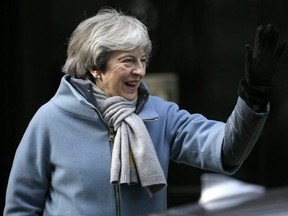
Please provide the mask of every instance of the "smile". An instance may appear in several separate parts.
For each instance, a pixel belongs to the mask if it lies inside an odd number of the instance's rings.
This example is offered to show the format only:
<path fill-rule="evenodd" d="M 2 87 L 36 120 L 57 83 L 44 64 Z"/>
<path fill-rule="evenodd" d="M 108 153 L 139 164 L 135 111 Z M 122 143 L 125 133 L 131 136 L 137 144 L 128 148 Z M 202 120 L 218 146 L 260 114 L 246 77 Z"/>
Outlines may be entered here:
<path fill-rule="evenodd" d="M 136 90 L 137 86 L 139 82 L 137 81 L 128 81 L 130 82 L 125 82 L 125 84 L 128 88 L 130 90 L 134 90 L 132 91 Z"/>

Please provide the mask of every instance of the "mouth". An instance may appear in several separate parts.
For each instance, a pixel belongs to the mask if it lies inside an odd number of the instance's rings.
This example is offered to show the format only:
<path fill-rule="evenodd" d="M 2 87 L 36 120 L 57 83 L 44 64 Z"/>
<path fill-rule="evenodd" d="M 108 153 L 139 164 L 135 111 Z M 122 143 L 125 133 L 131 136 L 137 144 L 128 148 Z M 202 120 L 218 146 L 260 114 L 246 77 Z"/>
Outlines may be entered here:
<path fill-rule="evenodd" d="M 125 81 L 125 85 L 129 88 L 127 89 L 133 90 L 133 91 L 137 89 L 139 81 L 127 81 L 126 83 Z"/>

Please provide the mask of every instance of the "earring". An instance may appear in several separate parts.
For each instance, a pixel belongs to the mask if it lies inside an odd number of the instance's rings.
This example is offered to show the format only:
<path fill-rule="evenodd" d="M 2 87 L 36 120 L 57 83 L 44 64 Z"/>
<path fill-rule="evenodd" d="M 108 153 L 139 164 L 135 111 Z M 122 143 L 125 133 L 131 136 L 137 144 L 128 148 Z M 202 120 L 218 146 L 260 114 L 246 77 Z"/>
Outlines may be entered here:
<path fill-rule="evenodd" d="M 98 75 L 96 76 L 96 80 L 101 79 L 101 77 L 102 76 Z"/>

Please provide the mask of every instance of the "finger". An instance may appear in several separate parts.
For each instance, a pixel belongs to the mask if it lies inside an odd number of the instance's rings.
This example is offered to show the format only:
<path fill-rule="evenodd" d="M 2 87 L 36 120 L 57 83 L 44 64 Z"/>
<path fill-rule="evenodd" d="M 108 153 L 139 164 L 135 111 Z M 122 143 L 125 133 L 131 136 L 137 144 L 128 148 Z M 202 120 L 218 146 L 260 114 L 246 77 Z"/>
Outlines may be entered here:
<path fill-rule="evenodd" d="M 286 39 L 277 49 L 275 52 L 275 55 L 279 58 L 280 58 L 286 48 L 287 43 Z"/>
<path fill-rule="evenodd" d="M 272 24 L 268 24 L 264 31 L 263 42 L 263 47 L 268 48 L 270 48 L 272 37 L 273 39 L 274 33 L 274 28 Z"/>
<path fill-rule="evenodd" d="M 275 29 L 272 37 L 270 41 L 269 48 L 270 46 L 271 51 L 272 51 L 274 52 L 277 45 L 277 44 L 279 37 L 279 31 L 276 29 Z"/>
<path fill-rule="evenodd" d="M 279 32 L 277 28 L 275 28 L 272 24 L 269 24 L 268 28 L 267 26 L 267 30 L 265 40 L 265 45 L 264 45 L 269 51 L 274 52 L 275 52 L 275 48 L 276 48 L 279 36 Z"/>
<path fill-rule="evenodd" d="M 248 76 L 247 72 L 249 72 L 250 71 L 252 66 L 251 66 L 253 59 L 252 54 L 252 50 L 250 44 L 246 44 L 245 47 L 245 64 L 246 72 L 246 77 Z"/>
<path fill-rule="evenodd" d="M 264 28 L 261 24 L 260 27 L 259 25 L 256 31 L 256 34 L 254 44 L 254 50 L 253 57 L 255 58 L 258 54 L 262 48 L 263 47 L 264 35 Z"/>

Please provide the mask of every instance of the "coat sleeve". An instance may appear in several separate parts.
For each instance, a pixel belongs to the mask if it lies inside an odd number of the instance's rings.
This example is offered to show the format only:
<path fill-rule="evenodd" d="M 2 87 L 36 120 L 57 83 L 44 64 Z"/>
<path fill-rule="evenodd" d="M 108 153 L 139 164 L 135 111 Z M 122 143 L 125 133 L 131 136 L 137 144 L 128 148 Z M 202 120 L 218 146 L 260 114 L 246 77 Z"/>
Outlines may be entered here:
<path fill-rule="evenodd" d="M 6 201 L 4 209 L 4 216 L 10 216 L 15 215 L 19 216 L 24 215 L 42 215 L 48 189 L 50 172 L 49 157 L 49 149 L 46 147 L 49 139 L 46 139 L 45 130 L 45 121 L 38 111 L 31 121 L 28 126 L 16 151 L 8 182 L 6 193 Z"/>
<path fill-rule="evenodd" d="M 223 143 L 223 163 L 227 168 L 235 166 L 242 163 L 248 156 L 256 143 L 262 131 L 268 115 L 270 107 L 268 102 L 266 109 L 259 113 L 252 110 L 240 96 L 232 113 L 228 119 L 226 123 L 225 130 L 225 135 Z"/>
<path fill-rule="evenodd" d="M 250 152 L 257 140 L 261 132 L 267 116 L 267 113 L 256 113 L 247 106 L 243 100 L 239 97 L 233 111 L 225 123 L 220 121 L 210 120 L 199 114 L 190 114 L 186 111 L 177 109 L 177 106 L 171 106 L 168 113 L 167 124 L 168 128 L 167 131 L 170 131 L 172 139 L 171 146 L 171 159 L 177 162 L 187 164 L 201 169 L 226 174 L 234 174 L 239 168 L 244 160 Z M 223 145 L 224 141 L 228 152 L 234 157 L 233 150 L 239 146 L 246 146 L 244 152 L 241 152 L 237 155 L 239 163 L 235 164 L 232 166 L 223 166 Z"/>

